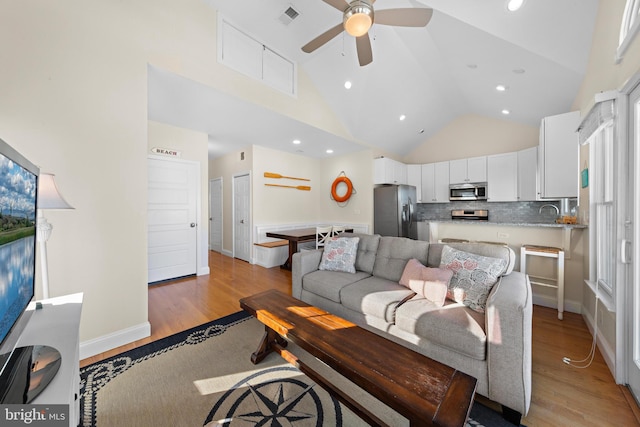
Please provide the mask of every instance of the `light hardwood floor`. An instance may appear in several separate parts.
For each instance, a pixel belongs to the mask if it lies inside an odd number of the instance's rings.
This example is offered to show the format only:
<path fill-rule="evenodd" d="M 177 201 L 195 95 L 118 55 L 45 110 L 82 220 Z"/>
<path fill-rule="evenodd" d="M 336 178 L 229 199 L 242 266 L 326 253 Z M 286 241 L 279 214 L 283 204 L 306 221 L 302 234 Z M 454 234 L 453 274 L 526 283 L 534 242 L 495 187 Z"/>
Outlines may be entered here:
<path fill-rule="evenodd" d="M 640 411 L 627 389 L 616 384 L 599 351 L 588 369 L 577 369 L 561 362 L 564 356 L 578 361 L 587 355 L 591 346 L 592 338 L 581 316 L 577 314 L 565 312 L 564 320 L 559 321 L 555 310 L 534 305 L 533 324 L 533 343 L 532 402 L 529 414 L 521 421 L 529 427 L 544 426 L 640 426 Z M 291 293 L 291 273 L 279 268 L 267 269 L 230 258 L 215 252 L 210 252 L 209 263 L 212 275 L 182 279 L 149 287 L 149 319 L 153 334 L 145 339 L 81 361 L 81 366 L 85 366 L 116 354 L 235 312 L 240 311 L 238 299 L 268 289 L 277 289 Z M 483 403 L 492 404 L 483 399 Z"/>

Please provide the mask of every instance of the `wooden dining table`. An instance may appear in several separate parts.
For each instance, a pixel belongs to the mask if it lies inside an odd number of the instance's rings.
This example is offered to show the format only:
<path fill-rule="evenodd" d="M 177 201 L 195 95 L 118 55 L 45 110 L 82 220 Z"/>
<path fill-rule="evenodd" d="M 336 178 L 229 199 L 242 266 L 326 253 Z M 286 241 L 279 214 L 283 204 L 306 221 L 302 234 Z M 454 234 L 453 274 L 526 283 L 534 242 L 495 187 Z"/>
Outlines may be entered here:
<path fill-rule="evenodd" d="M 292 266 L 292 257 L 298 250 L 298 243 L 300 242 L 315 241 L 316 237 L 316 227 L 310 227 L 308 228 L 293 229 L 267 232 L 266 235 L 268 237 L 287 240 L 289 244 L 289 252 L 288 257 L 284 264 L 281 265 L 281 268 L 291 270 Z M 345 232 L 353 232 L 353 229 L 346 229 Z"/>

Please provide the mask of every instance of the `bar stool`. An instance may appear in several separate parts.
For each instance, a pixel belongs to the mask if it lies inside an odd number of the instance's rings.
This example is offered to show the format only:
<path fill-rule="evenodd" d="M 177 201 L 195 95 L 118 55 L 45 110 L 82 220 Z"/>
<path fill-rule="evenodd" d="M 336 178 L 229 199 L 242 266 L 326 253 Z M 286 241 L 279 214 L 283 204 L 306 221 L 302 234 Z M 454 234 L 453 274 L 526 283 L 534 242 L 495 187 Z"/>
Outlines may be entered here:
<path fill-rule="evenodd" d="M 523 245 L 521 248 L 520 271 L 526 275 L 526 259 L 527 255 L 532 256 L 536 256 L 557 259 L 557 278 L 546 278 L 529 275 L 531 285 L 536 285 L 553 288 L 557 288 L 557 297 L 558 319 L 563 320 L 564 302 L 564 251 L 559 248 L 543 246 L 529 245 Z"/>

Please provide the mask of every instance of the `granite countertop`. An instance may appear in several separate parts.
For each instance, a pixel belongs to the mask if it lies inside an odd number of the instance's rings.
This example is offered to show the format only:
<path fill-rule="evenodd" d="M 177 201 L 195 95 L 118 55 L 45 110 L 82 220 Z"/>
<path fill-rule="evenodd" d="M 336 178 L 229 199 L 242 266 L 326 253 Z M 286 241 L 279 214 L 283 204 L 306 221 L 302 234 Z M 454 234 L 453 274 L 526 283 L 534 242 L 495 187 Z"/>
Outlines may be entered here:
<path fill-rule="evenodd" d="M 582 224 L 569 224 L 547 223 L 537 223 L 515 222 L 503 222 L 487 221 L 465 220 L 430 220 L 426 219 L 419 222 L 434 223 L 452 224 L 475 225 L 505 226 L 520 227 L 533 227 L 554 228 L 577 229 L 585 229 L 589 226 Z"/>

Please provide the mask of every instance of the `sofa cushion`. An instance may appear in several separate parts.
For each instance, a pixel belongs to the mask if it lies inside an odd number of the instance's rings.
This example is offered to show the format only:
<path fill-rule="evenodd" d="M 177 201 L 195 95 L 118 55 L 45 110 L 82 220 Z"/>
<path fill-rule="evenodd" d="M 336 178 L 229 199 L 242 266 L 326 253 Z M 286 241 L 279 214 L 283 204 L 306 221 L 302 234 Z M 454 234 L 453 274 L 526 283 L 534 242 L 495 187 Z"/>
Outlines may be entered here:
<path fill-rule="evenodd" d="M 337 271 L 341 272 L 356 273 L 355 263 L 359 239 L 358 237 L 332 237 L 326 240 L 319 268 L 319 270 Z"/>
<path fill-rule="evenodd" d="M 482 256 L 445 246 L 442 251 L 440 267 L 452 270 L 454 274 L 449 284 L 448 290 L 448 297 L 471 308 L 476 311 L 484 313 L 487 298 L 492 288 L 498 280 L 500 273 L 504 271 L 507 260 Z"/>
<path fill-rule="evenodd" d="M 417 259 L 410 259 L 407 263 L 399 283 L 439 306 L 443 306 L 447 293 L 449 283 L 453 275 L 452 270 L 424 266 Z"/>
<path fill-rule="evenodd" d="M 466 307 L 462 304 L 447 300 L 443 307 L 438 307 L 426 299 L 417 296 L 403 304 L 396 309 L 395 323 L 397 327 L 407 332 L 412 333 L 430 342 L 478 360 L 486 360 L 486 345 L 485 316 Z"/>
<path fill-rule="evenodd" d="M 341 303 L 347 308 L 365 315 L 372 316 L 382 319 L 389 323 L 393 323 L 395 310 L 399 304 L 415 295 L 413 291 L 402 286 L 395 282 L 372 276 L 343 287 L 340 292 Z"/>
<path fill-rule="evenodd" d="M 513 250 L 507 246 L 493 244 L 474 242 L 469 243 L 447 243 L 446 245 L 458 250 L 493 258 L 497 258 L 505 260 L 506 262 L 504 271 L 499 275 L 509 275 L 513 270 L 515 262 L 515 254 Z M 442 250 L 445 244 L 435 243 L 429 246 L 428 261 L 425 265 L 432 267 L 438 267 L 441 263 L 441 256 Z"/>
<path fill-rule="evenodd" d="M 407 238 L 391 237 L 381 237 L 376 256 L 372 275 L 398 283 L 401 277 L 407 263 L 410 259 L 415 258 L 421 263 L 426 265 L 429 245 L 429 243 L 425 241 L 412 240 Z"/>
<path fill-rule="evenodd" d="M 344 233 L 340 236 L 349 237 L 357 237 L 360 239 L 358 245 L 355 267 L 357 271 L 363 271 L 372 274 L 374 266 L 376 254 L 380 240 L 380 235 L 373 235 L 357 233 Z"/>
<path fill-rule="evenodd" d="M 302 279 L 302 288 L 307 291 L 325 298 L 337 303 L 341 303 L 340 296 L 340 292 L 342 288 L 350 284 L 371 276 L 364 272 L 349 273 L 318 270 L 305 275 Z"/>

